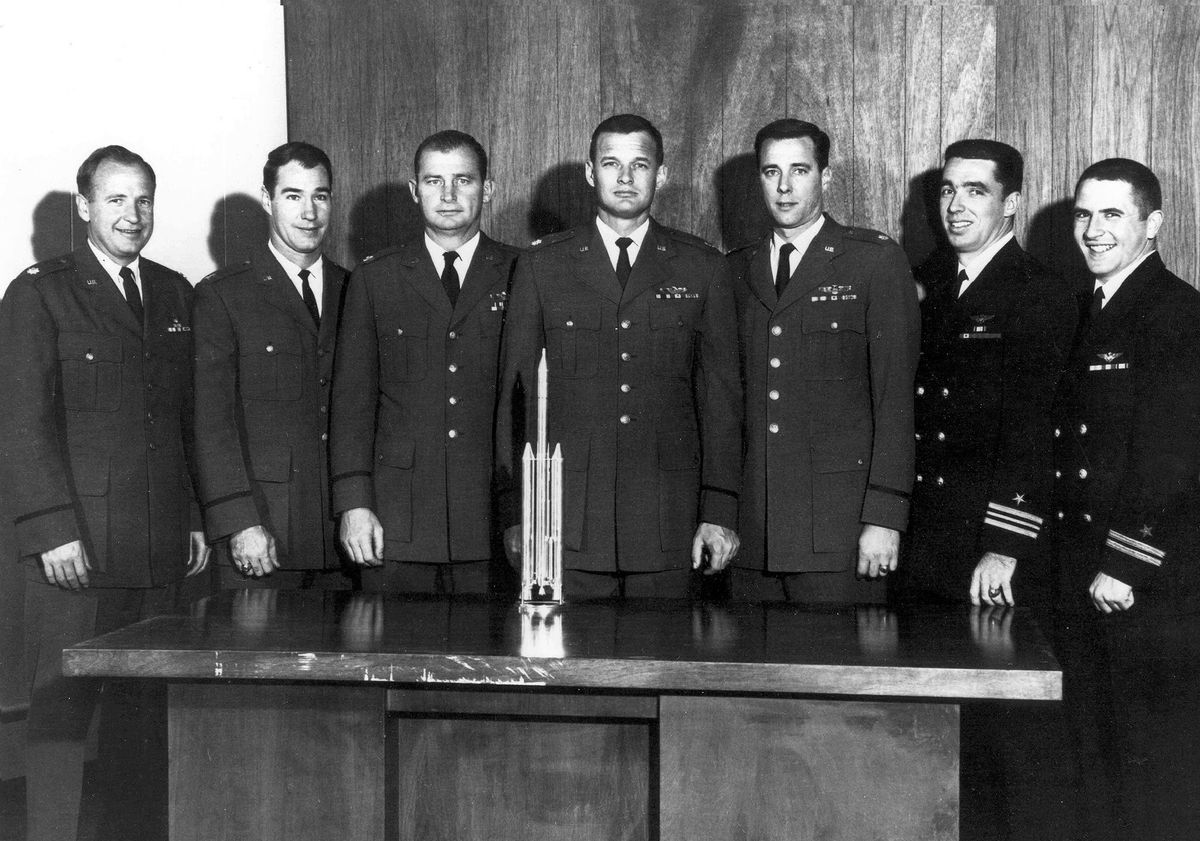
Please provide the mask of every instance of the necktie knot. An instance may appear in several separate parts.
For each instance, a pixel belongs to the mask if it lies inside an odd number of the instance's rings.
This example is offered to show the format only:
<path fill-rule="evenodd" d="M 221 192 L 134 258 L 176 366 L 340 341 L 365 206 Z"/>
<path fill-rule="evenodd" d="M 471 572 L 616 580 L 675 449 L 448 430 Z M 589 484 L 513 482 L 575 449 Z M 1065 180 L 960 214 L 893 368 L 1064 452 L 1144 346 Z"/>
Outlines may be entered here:
<path fill-rule="evenodd" d="M 444 267 L 441 276 L 442 283 L 452 307 L 456 305 L 460 289 L 460 281 L 458 273 L 455 267 L 455 262 L 459 256 L 456 251 L 446 251 L 443 256 L 444 260 Z"/>
<path fill-rule="evenodd" d="M 143 323 L 144 317 L 144 310 L 141 295 L 132 270 L 129 266 L 122 266 L 118 273 L 121 278 L 125 297 L 128 305 L 139 325 Z"/>
<path fill-rule="evenodd" d="M 1092 300 L 1089 312 L 1089 316 L 1090 320 L 1094 321 L 1099 318 L 1103 308 L 1103 303 L 1105 299 L 1105 293 L 1102 285 L 1095 289 Z"/>
<path fill-rule="evenodd" d="M 308 310 L 315 325 L 319 327 L 320 323 L 320 318 L 319 311 L 315 295 L 309 282 L 312 273 L 306 268 L 299 270 L 298 274 L 302 283 L 301 294 L 305 305 Z"/>
<path fill-rule="evenodd" d="M 790 256 L 798 249 L 791 243 L 785 243 L 779 247 L 778 263 L 775 280 L 776 295 L 781 297 L 791 275 L 791 269 Z"/>
<path fill-rule="evenodd" d="M 620 237 L 616 239 L 616 244 L 619 250 L 616 272 L 621 288 L 624 289 L 631 273 L 631 263 L 629 256 L 628 248 L 633 244 L 633 240 L 629 237 Z"/>

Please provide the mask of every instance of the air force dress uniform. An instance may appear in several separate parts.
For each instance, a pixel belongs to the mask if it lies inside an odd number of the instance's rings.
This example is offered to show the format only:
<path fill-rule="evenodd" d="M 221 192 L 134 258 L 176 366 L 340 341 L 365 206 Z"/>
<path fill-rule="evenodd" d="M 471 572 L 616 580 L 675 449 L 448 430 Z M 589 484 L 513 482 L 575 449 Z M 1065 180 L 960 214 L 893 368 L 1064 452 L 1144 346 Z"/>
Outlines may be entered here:
<path fill-rule="evenodd" d="M 505 526 L 520 523 L 520 455 L 525 442 L 534 440 L 536 370 L 543 347 L 548 359 L 548 441 L 563 446 L 563 567 L 602 573 L 638 573 L 689 569 L 692 540 L 699 522 L 735 528 L 741 443 L 741 390 L 738 374 L 735 309 L 726 267 L 718 251 L 694 237 L 651 222 L 623 289 L 596 224 L 545 237 L 518 260 L 503 347 L 501 396 L 497 414 L 497 468 Z"/>
<path fill-rule="evenodd" d="M 1051 513 L 1052 408 L 1058 378 L 1070 349 L 1078 318 L 1074 288 L 1030 259 L 1014 239 L 1007 240 L 959 296 L 958 258 L 953 254 L 938 255 L 916 272 L 928 295 L 922 305 L 922 351 L 915 388 L 917 460 L 908 556 L 900 569 L 902 580 L 916 593 L 953 601 L 967 601 L 974 567 L 987 551 L 1018 559 L 1016 590 L 1026 581 L 1033 585 L 1030 597 L 1048 597 L 1053 589 L 1053 576 L 1039 549 L 1039 538 Z"/>
<path fill-rule="evenodd" d="M 341 567 L 336 545 L 336 524 L 330 511 L 328 462 L 328 420 L 335 337 L 346 271 L 322 257 L 323 301 L 319 328 L 278 260 L 264 244 L 250 260 L 218 270 L 197 285 L 194 304 L 197 467 L 206 528 L 210 541 L 221 540 L 254 525 L 261 525 L 275 538 L 283 570 L 332 570 Z"/>
<path fill-rule="evenodd" d="M 492 504 L 493 426 L 500 338 L 516 250 L 481 234 L 456 302 L 452 305 L 422 235 L 364 260 L 351 276 L 342 317 L 335 364 L 332 442 L 333 505 L 336 513 L 359 507 L 371 508 L 383 526 L 385 560 L 436 563 L 488 560 L 497 544 Z"/>
<path fill-rule="evenodd" d="M 827 216 L 779 296 L 772 281 L 769 239 L 732 252 L 729 258 L 737 291 L 743 374 L 746 385 L 746 445 L 739 524 L 744 565 L 771 573 L 854 572 L 859 534 L 866 522 L 902 531 L 907 523 L 913 472 L 913 380 L 918 356 L 919 318 L 915 289 L 904 253 L 890 238 L 880 232 L 842 226 Z"/>

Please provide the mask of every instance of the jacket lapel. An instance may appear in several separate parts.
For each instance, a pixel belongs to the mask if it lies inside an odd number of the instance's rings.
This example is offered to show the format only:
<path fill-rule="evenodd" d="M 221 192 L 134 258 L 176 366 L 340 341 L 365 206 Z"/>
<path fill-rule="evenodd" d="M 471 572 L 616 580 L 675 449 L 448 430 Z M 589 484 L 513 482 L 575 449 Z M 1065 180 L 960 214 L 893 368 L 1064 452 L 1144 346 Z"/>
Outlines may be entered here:
<path fill-rule="evenodd" d="M 652 220 L 650 226 L 639 250 L 637 259 L 632 267 L 631 273 L 622 295 L 622 300 L 633 300 L 647 291 L 670 282 L 672 277 L 668 263 L 677 256 L 672 242 L 660 235 L 658 223 Z"/>
<path fill-rule="evenodd" d="M 78 277 L 91 297 L 92 305 L 97 313 L 115 322 L 141 339 L 143 332 L 143 325 L 139 324 L 123 295 L 117 288 L 113 280 L 100 264 L 89 246 L 85 243 L 81 248 L 77 249 L 74 256 Z M 143 272 L 143 285 L 145 285 L 145 277 Z"/>
<path fill-rule="evenodd" d="M 822 227 L 805 252 L 782 295 L 775 309 L 779 311 L 800 301 L 813 290 L 829 279 L 832 274 L 831 262 L 844 251 L 843 240 L 843 229 L 831 218 L 827 216 Z"/>
<path fill-rule="evenodd" d="M 481 234 L 480 240 L 460 292 L 455 308 L 454 324 L 461 321 L 479 304 L 502 274 L 500 270 L 504 255 L 486 235 Z"/>
<path fill-rule="evenodd" d="M 322 296 L 321 324 L 318 336 L 318 345 L 323 348 L 331 349 L 334 343 L 336 331 L 340 316 L 340 310 L 346 274 L 342 268 L 327 257 L 323 257 L 323 280 L 324 286 Z"/>
<path fill-rule="evenodd" d="M 579 269 L 575 274 L 604 298 L 618 304 L 622 297 L 622 291 L 595 222 L 589 226 L 591 236 L 588 242 L 579 244 L 573 254 L 574 258 L 579 264 Z"/>
<path fill-rule="evenodd" d="M 1090 325 L 1090 332 L 1101 339 L 1120 326 L 1120 333 L 1126 335 L 1132 331 L 1121 325 L 1142 310 L 1141 298 L 1145 292 L 1148 279 L 1163 270 L 1164 266 L 1158 253 L 1154 252 L 1146 258 L 1136 270 L 1126 278 L 1110 301 L 1103 307 L 1099 319 Z M 1088 293 L 1090 307 L 1091 288 Z"/>
<path fill-rule="evenodd" d="M 317 329 L 307 308 L 288 275 L 273 254 L 264 247 L 252 257 L 252 261 L 255 281 L 266 287 L 266 301 L 289 316 L 307 332 L 316 333 Z"/>
<path fill-rule="evenodd" d="M 422 235 L 409 240 L 402 245 L 401 265 L 404 267 L 403 282 L 422 296 L 439 315 L 448 323 L 452 315 L 452 308 L 448 297 L 442 285 L 439 273 L 430 256 Z"/>
<path fill-rule="evenodd" d="M 778 301 L 770 266 L 770 234 L 756 248 L 750 256 L 747 281 L 751 290 L 762 302 L 769 309 L 774 309 Z"/>

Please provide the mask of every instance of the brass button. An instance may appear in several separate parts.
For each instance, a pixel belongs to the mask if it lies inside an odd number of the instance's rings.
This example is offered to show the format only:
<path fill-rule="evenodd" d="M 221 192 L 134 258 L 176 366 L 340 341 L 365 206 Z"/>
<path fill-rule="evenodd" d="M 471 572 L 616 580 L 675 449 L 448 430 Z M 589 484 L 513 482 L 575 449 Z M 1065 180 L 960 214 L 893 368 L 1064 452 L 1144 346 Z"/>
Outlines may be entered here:
<path fill-rule="evenodd" d="M 946 440 L 946 436 L 944 432 L 938 432 L 937 437 L 937 438 L 939 442 L 943 442 Z"/>
<path fill-rule="evenodd" d="M 449 438 L 456 438 L 458 435 L 457 431 L 453 429 L 451 429 L 447 432 Z"/>
<path fill-rule="evenodd" d="M 944 478 L 940 476 L 936 478 L 936 484 L 939 486 L 944 486 L 945 482 Z"/>
<path fill-rule="evenodd" d="M 779 425 L 776 423 L 772 423 L 767 427 L 771 433 L 778 433 L 780 429 Z"/>
<path fill-rule="evenodd" d="M 621 424 L 629 424 L 631 420 L 630 416 L 626 414 L 620 416 L 619 421 Z"/>
<path fill-rule="evenodd" d="M 948 397 L 950 393 L 948 388 L 943 388 L 941 393 L 944 399 Z"/>
<path fill-rule="evenodd" d="M 631 355 L 627 352 L 623 352 L 619 355 L 622 361 L 630 361 Z"/>
<path fill-rule="evenodd" d="M 1058 511 L 1056 515 L 1057 519 L 1059 520 L 1063 520 L 1064 518 L 1064 512 L 1062 511 Z"/>
<path fill-rule="evenodd" d="M 772 335 L 776 336 L 780 336 L 783 331 L 783 327 L 776 325 L 771 328 Z"/>
<path fill-rule="evenodd" d="M 448 399 L 449 404 L 451 405 L 455 405 L 459 402 L 456 396 L 450 396 Z"/>
<path fill-rule="evenodd" d="M 452 363 L 448 366 L 448 370 L 452 373 L 456 372 L 458 370 L 458 366 L 454 363 Z"/>
<path fill-rule="evenodd" d="M 1085 522 L 1090 523 L 1092 522 L 1092 515 L 1089 513 L 1083 513 L 1082 518 Z"/>
<path fill-rule="evenodd" d="M 453 340 L 457 338 L 457 334 L 456 331 L 450 331 L 448 335 L 449 339 Z"/>
<path fill-rule="evenodd" d="M 631 391 L 630 385 L 626 383 L 620 385 L 620 392 L 627 393 Z"/>
<path fill-rule="evenodd" d="M 923 482 L 923 475 L 921 474 L 917 474 L 916 477 L 916 481 L 919 482 Z"/>
<path fill-rule="evenodd" d="M 924 386 L 918 386 L 916 390 L 916 394 L 919 396 L 923 396 L 925 392 L 925 390 Z"/>
<path fill-rule="evenodd" d="M 321 442 L 322 441 L 327 441 L 328 439 L 328 434 L 323 432 L 320 437 Z"/>
<path fill-rule="evenodd" d="M 621 321 L 620 325 L 622 329 L 629 329 L 632 323 L 627 319 Z"/>
<path fill-rule="evenodd" d="M 770 390 L 768 395 L 771 400 L 779 400 L 780 394 L 778 390 Z"/>
<path fill-rule="evenodd" d="M 266 353 L 270 353 L 274 352 L 274 346 L 270 344 L 269 343 L 266 347 Z"/>
<path fill-rule="evenodd" d="M 839 325 L 838 326 L 838 322 L 834 321 L 836 322 L 831 322 L 831 329 L 837 329 Z"/>
<path fill-rule="evenodd" d="M 1088 475 L 1088 471 L 1084 468 L 1080 468 L 1078 472 L 1079 479 L 1085 479 Z"/>
<path fill-rule="evenodd" d="M 772 358 L 769 363 L 772 368 L 779 368 L 781 365 L 781 360 L 778 358 Z"/>
<path fill-rule="evenodd" d="M 95 357 L 93 353 L 89 351 L 85 355 L 85 359 L 88 361 L 93 361 Z"/>
<path fill-rule="evenodd" d="M 1086 424 L 1081 423 L 1078 430 L 1079 434 L 1083 435 L 1087 433 L 1088 428 Z"/>
<path fill-rule="evenodd" d="M 1062 478 L 1062 474 L 1061 470 L 1055 470 L 1054 474 L 1056 479 Z"/>

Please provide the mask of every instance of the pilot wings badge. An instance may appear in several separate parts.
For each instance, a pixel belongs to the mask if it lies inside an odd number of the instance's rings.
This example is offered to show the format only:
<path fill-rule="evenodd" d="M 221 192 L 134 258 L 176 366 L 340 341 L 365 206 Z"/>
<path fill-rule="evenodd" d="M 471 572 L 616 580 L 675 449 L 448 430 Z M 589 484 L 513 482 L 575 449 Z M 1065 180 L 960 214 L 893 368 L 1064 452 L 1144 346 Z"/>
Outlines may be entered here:
<path fill-rule="evenodd" d="M 1130 368 L 1130 362 L 1116 362 L 1125 354 L 1122 352 L 1105 351 L 1096 354 L 1096 357 L 1102 361 L 1102 364 L 1093 364 L 1088 367 L 1089 372 L 1120 370 L 1126 370 Z"/>
<path fill-rule="evenodd" d="M 971 315 L 970 318 L 973 324 L 968 331 L 959 334 L 959 338 L 964 339 L 997 339 L 1001 338 L 1002 333 L 990 331 L 987 324 L 995 318 L 995 314 L 979 314 L 977 315 Z"/>

